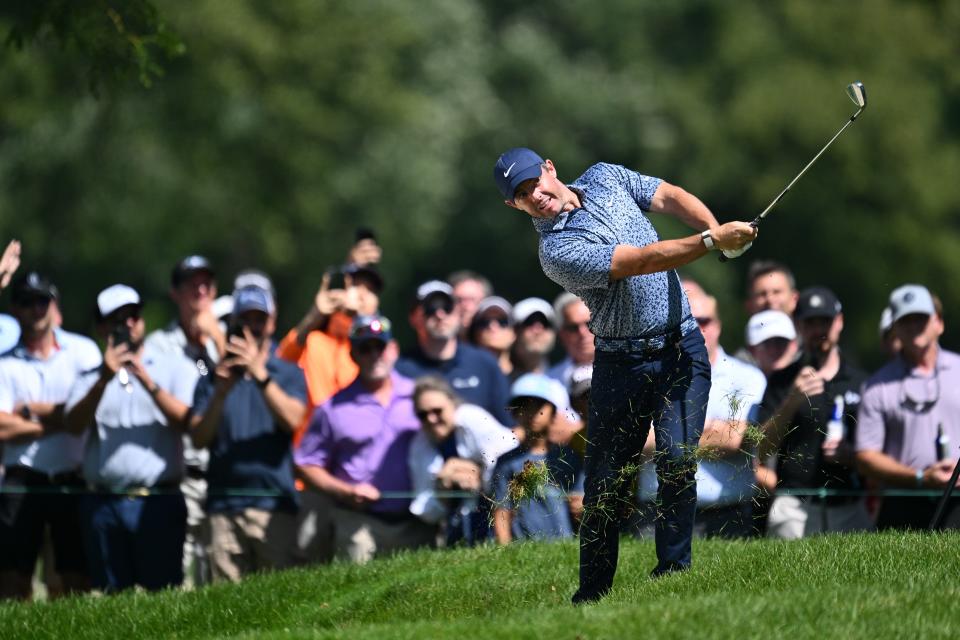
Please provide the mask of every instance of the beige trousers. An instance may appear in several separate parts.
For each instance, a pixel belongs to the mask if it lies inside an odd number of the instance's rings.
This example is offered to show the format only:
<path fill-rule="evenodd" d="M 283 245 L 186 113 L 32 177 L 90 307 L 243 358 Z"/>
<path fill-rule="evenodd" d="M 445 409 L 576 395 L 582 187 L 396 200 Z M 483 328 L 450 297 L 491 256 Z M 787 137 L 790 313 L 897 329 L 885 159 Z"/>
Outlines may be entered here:
<path fill-rule="evenodd" d="M 361 565 L 374 558 L 390 554 L 399 550 L 433 546 L 436 542 L 436 527 L 428 524 L 413 516 L 398 522 L 390 522 L 364 512 L 355 511 L 337 506 L 334 513 L 334 546 L 337 557 L 348 559 Z"/>
<path fill-rule="evenodd" d="M 770 509 L 767 524 L 767 537 L 783 539 L 797 539 L 821 533 L 837 533 L 873 530 L 874 525 L 866 509 L 863 498 L 850 503 L 835 505 L 825 505 L 820 502 L 806 501 L 797 496 L 775 496 Z"/>
<path fill-rule="evenodd" d="M 239 513 L 212 513 L 209 518 L 211 533 L 210 555 L 212 576 L 215 582 L 226 581 L 238 582 L 244 576 L 257 571 L 280 569 L 291 566 L 296 538 L 296 515 L 285 512 L 272 512 L 259 509 L 248 508 Z"/>

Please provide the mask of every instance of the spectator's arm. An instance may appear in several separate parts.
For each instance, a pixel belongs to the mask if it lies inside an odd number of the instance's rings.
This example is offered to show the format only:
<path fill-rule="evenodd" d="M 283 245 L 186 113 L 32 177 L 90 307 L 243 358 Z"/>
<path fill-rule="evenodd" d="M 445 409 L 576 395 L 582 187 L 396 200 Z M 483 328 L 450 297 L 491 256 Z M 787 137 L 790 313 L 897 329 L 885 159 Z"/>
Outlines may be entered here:
<path fill-rule="evenodd" d="M 87 391 L 76 402 L 72 399 L 68 402 L 64 418 L 65 427 L 68 432 L 75 435 L 79 435 L 94 424 L 96 411 L 108 383 L 115 373 L 108 368 L 104 366 Z"/>
<path fill-rule="evenodd" d="M 260 388 L 270 412 L 274 415 L 277 424 L 283 432 L 292 434 L 302 421 L 306 410 L 306 404 L 301 400 L 289 394 L 275 381 L 269 380 L 266 385 Z"/>
<path fill-rule="evenodd" d="M 0 291 L 8 286 L 13 275 L 20 265 L 20 260 L 21 246 L 19 240 L 11 240 L 0 257 Z"/>
<path fill-rule="evenodd" d="M 233 384 L 228 370 L 224 376 L 219 373 L 228 368 L 222 365 L 217 366 L 217 378 L 213 386 L 213 391 L 208 400 L 200 401 L 204 406 L 190 417 L 189 433 L 194 446 L 198 448 L 207 448 L 212 444 L 216 437 L 222 417 L 223 409 L 226 399 Z M 198 384 L 197 395 L 203 394 Z"/>
<path fill-rule="evenodd" d="M 5 412 L 0 412 L 0 443 L 18 441 L 23 440 L 27 441 L 36 439 L 44 435 L 44 427 L 41 422 L 27 419 L 15 413 Z"/>
<path fill-rule="evenodd" d="M 510 543 L 512 539 L 511 526 L 512 525 L 513 513 L 510 509 L 496 508 L 494 511 L 494 518 L 493 522 L 495 539 L 498 544 L 505 545 Z"/>
<path fill-rule="evenodd" d="M 727 457 L 741 453 L 743 437 L 748 425 L 745 420 L 714 419 L 707 420 L 699 442 L 700 449 L 717 452 L 720 456 Z"/>
<path fill-rule="evenodd" d="M 380 491 L 375 487 L 366 483 L 354 484 L 337 478 L 323 467 L 312 465 L 301 465 L 298 470 L 307 484 L 317 490 L 332 496 L 338 500 L 352 506 L 361 506 L 380 500 Z"/>
<path fill-rule="evenodd" d="M 923 469 L 918 469 L 905 465 L 888 455 L 880 451 L 870 450 L 862 450 L 857 452 L 857 467 L 864 476 L 880 481 L 885 484 L 909 488 L 942 488 L 947 484 L 954 468 L 954 461 L 948 460 L 937 462 Z"/>

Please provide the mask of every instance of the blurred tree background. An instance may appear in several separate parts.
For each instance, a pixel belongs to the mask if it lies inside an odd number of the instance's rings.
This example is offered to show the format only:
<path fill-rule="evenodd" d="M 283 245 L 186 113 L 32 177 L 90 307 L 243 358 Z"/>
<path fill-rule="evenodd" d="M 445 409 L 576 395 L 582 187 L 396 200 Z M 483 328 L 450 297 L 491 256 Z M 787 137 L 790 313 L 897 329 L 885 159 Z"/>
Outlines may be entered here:
<path fill-rule="evenodd" d="M 890 289 L 907 281 L 924 282 L 944 299 L 948 329 L 945 345 L 959 347 L 960 245 L 960 2 L 891 0 L 754 2 L 621 0 L 570 0 L 521 6 L 504 0 L 359 0 L 350 3 L 318 0 L 130 0 L 10 0 L 0 3 L 0 31 L 8 40 L 0 56 L 0 243 L 16 236 L 24 242 L 24 267 L 48 271 L 61 286 L 67 327 L 86 331 L 95 292 L 119 280 L 134 285 L 151 301 L 148 314 L 154 327 L 173 311 L 165 302 L 170 268 L 190 252 L 208 255 L 218 266 L 223 293 L 238 269 L 254 266 L 268 271 L 278 283 L 282 328 L 293 324 L 313 298 L 323 268 L 341 261 L 358 225 L 374 228 L 384 249 L 385 310 L 401 327 L 414 284 L 465 267 L 483 272 L 508 299 L 560 292 L 540 271 L 530 221 L 501 205 L 491 179 L 492 165 L 501 150 L 521 144 L 539 149 L 571 180 L 594 161 L 617 162 L 681 185 L 705 200 L 721 221 L 753 218 L 854 112 L 842 89 L 854 79 L 865 82 L 871 103 L 861 118 L 781 201 L 747 258 L 724 264 L 702 259 L 686 270 L 719 296 L 729 348 L 741 344 L 743 278 L 750 259 L 775 258 L 794 268 L 800 287 L 820 283 L 834 288 L 845 304 L 848 341 L 868 366 L 877 364 L 877 321 Z M 665 238 L 688 233 L 669 221 L 654 219 Z"/>

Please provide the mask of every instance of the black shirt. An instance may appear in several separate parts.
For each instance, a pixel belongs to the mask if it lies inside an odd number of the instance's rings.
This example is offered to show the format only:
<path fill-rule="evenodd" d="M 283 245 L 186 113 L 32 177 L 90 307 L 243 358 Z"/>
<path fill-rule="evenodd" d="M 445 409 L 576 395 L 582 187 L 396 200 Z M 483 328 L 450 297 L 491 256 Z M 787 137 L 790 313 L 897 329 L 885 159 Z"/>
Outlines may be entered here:
<path fill-rule="evenodd" d="M 792 417 L 788 417 L 784 436 L 777 451 L 777 470 L 779 486 L 786 488 L 810 488 L 859 489 L 862 485 L 859 476 L 854 469 L 838 463 L 823 461 L 822 446 L 826 436 L 827 426 L 834 409 L 835 400 L 839 395 L 843 400 L 842 418 L 845 428 L 844 440 L 852 447 L 855 442 L 856 417 L 860 401 L 859 389 L 867 376 L 863 371 L 849 363 L 841 353 L 840 367 L 832 380 L 826 381 L 824 393 L 810 397 Z M 771 374 L 759 411 L 759 421 L 763 423 L 773 416 L 788 395 L 801 368 L 813 365 L 808 355 L 804 355 L 786 368 Z"/>

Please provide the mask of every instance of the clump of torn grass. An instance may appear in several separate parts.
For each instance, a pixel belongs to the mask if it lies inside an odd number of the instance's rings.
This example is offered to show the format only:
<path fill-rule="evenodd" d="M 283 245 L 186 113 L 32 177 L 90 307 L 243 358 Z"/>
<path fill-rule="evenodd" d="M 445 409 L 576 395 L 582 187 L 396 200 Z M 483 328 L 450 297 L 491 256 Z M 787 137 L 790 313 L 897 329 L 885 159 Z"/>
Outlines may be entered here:
<path fill-rule="evenodd" d="M 544 498 L 546 489 L 550 482 L 550 475 L 545 461 L 532 461 L 528 460 L 524 464 L 521 471 L 511 478 L 508 484 L 508 497 L 515 509 L 521 503 L 537 498 Z"/>

